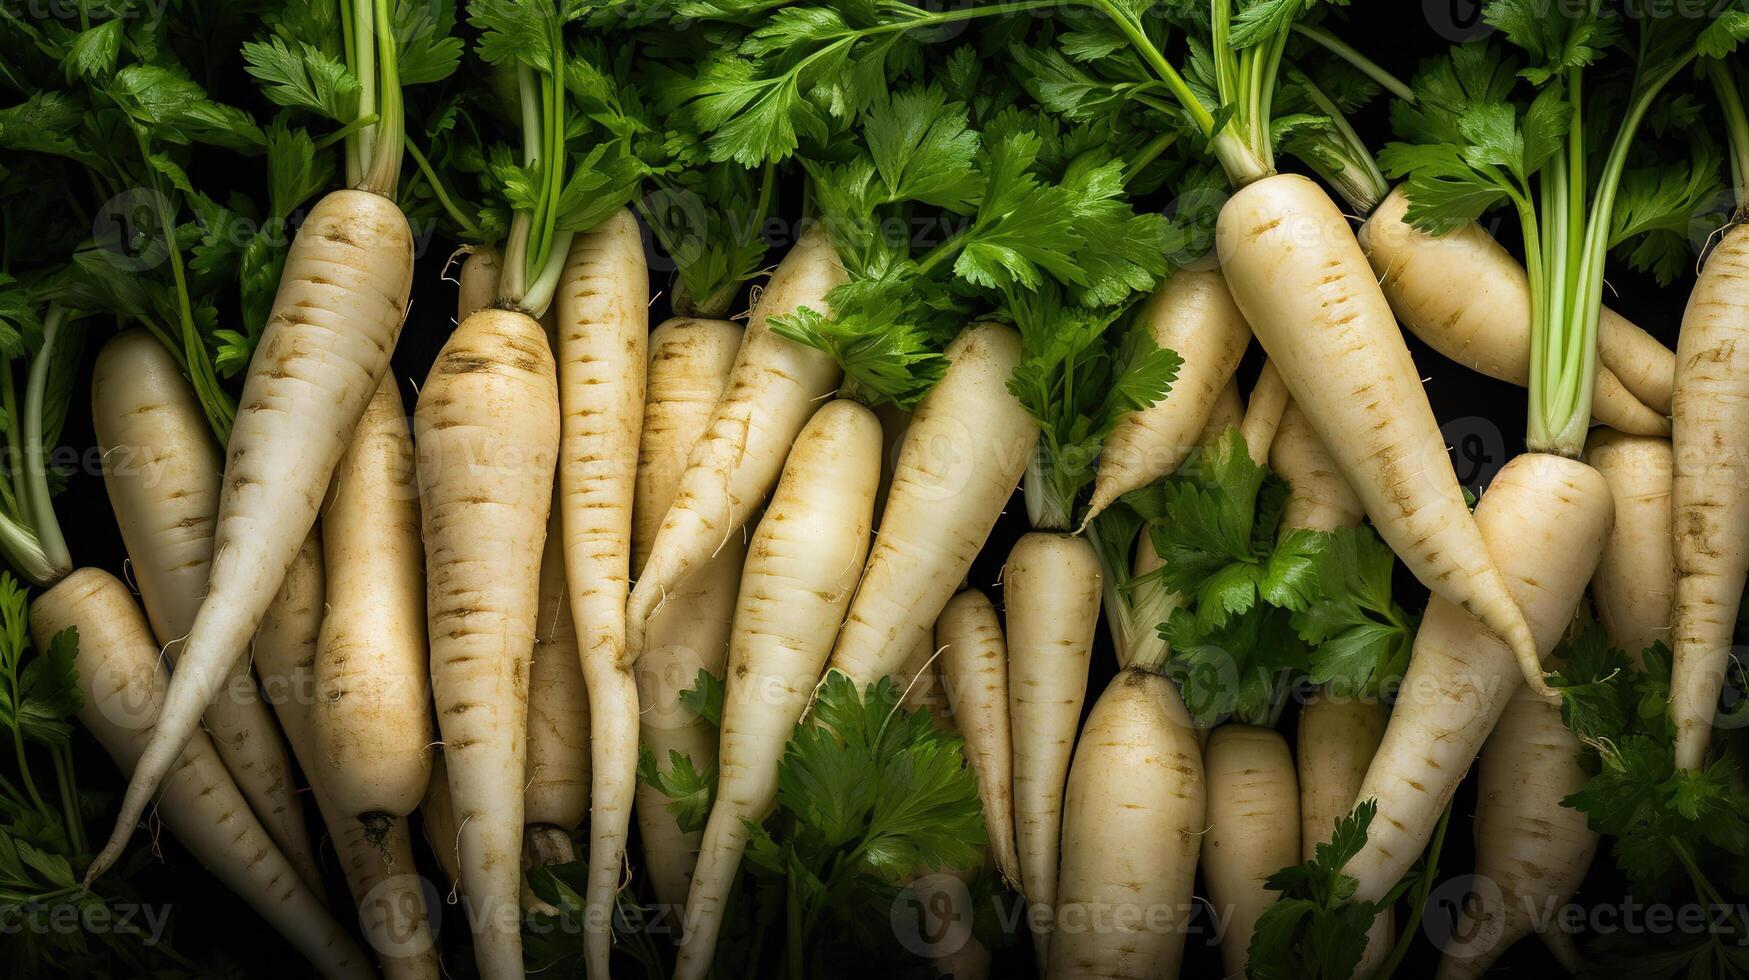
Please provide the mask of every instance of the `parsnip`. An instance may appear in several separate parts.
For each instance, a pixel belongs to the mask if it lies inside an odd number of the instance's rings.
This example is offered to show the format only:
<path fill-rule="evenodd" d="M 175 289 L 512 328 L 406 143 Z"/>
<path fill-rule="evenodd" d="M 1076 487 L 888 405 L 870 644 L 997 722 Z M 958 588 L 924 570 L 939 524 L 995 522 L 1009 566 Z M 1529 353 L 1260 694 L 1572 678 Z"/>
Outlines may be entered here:
<path fill-rule="evenodd" d="M 416 809 L 430 780 L 430 747 L 436 739 L 430 711 L 430 680 L 425 627 L 425 588 L 415 465 L 407 416 L 394 377 L 386 377 L 373 397 L 340 464 L 322 517 L 327 604 L 316 661 L 314 716 L 316 753 L 311 762 L 322 768 L 322 781 L 333 805 L 361 820 L 373 836 Z"/>
<path fill-rule="evenodd" d="M 143 331 L 125 331 L 106 343 L 96 358 L 92 380 L 92 421 L 104 462 L 104 481 L 146 615 L 170 665 L 175 667 L 206 592 L 220 488 L 220 453 L 194 392 L 165 348 Z M 313 889 L 322 885 L 293 778 L 288 753 L 266 704 L 262 701 L 247 657 L 234 663 L 220 693 L 202 716 L 203 725 L 230 774 L 278 847 Z"/>
<path fill-rule="evenodd" d="M 407 220 L 391 199 L 369 191 L 343 190 L 328 194 L 311 209 L 290 248 L 274 305 L 251 362 L 227 452 L 207 595 L 196 616 L 164 704 L 161 719 L 129 783 L 114 833 L 86 874 L 94 879 L 118 856 L 138 819 L 247 647 L 311 525 L 331 477 L 386 369 L 405 315 L 412 277 L 413 242 Z"/>
<path fill-rule="evenodd" d="M 1259 917 L 1279 896 L 1263 886 L 1268 877 L 1280 869 L 1300 862 L 1301 846 L 1299 796 L 1293 758 L 1282 735 L 1272 730 L 1230 723 L 1216 728 L 1210 735 L 1203 753 L 1207 795 L 1207 830 L 1201 864 L 1211 903 L 1222 930 L 1221 955 L 1228 976 L 1245 973 L 1250 943 Z"/>
<path fill-rule="evenodd" d="M 645 649 L 634 666 L 641 709 L 641 742 L 665 768 L 674 751 L 687 756 L 702 771 L 716 762 L 717 731 L 680 702 L 680 694 L 694 686 L 700 669 L 723 676 L 745 546 L 744 534 L 736 532 L 697 574 L 686 579 L 653 615 L 647 629 Z M 727 383 L 742 336 L 742 327 L 729 321 L 675 317 L 651 333 L 648 377 L 633 510 L 632 570 L 637 575 L 684 474 L 688 456 L 702 434 Z M 661 792 L 640 782 L 634 797 L 645 864 L 658 902 L 675 910 L 683 908 L 703 833 L 683 833 Z"/>
<path fill-rule="evenodd" d="M 420 501 L 427 574 L 427 613 L 433 690 L 459 825 L 461 879 L 475 942 L 475 961 L 486 980 L 523 975 L 518 894 L 523 812 L 528 681 L 539 602 L 539 565 L 551 501 L 559 425 L 554 363 L 540 325 L 522 313 L 486 309 L 466 319 L 443 346 L 421 391 L 415 410 Z"/>
<path fill-rule="evenodd" d="M 1521 677 L 1510 652 L 1498 638 L 1477 628 L 1477 621 L 1446 600 L 1433 599 L 1426 610 L 1388 727 L 1354 802 L 1376 799 L 1379 805 L 1365 846 L 1344 868 L 1358 880 L 1357 898 L 1374 902 L 1392 888 L 1421 853 L 1441 813 L 1498 720 Z M 1476 520 L 1534 630 L 1538 650 L 1547 654 L 1565 633 L 1613 523 L 1613 502 L 1607 483 L 1594 469 L 1576 461 L 1545 454 L 1527 454 L 1510 461 L 1495 478 L 1476 508 Z"/>
<path fill-rule="evenodd" d="M 1670 440 L 1655 436 L 1630 436 L 1602 427 L 1593 430 L 1587 442 L 1586 461 L 1608 480 L 1616 505 L 1616 520 L 1591 586 L 1597 614 L 1612 642 L 1638 664 L 1644 650 L 1656 641 L 1671 642 L 1672 607 L 1676 589 L 1672 502 L 1674 464 Z"/>
<path fill-rule="evenodd" d="M 985 824 L 998 870 L 1009 887 L 1019 887 L 1021 879 L 1015 836 L 1013 805 L 1013 770 L 1007 653 L 1000 622 L 990 600 L 978 589 L 967 589 L 951 599 L 936 622 L 933 645 L 938 651 L 943 683 L 956 725 L 966 739 L 967 760 L 977 775 Z"/>
<path fill-rule="evenodd" d="M 869 556 L 830 663 L 862 686 L 892 672 L 908 652 L 927 635 L 940 612 L 966 575 L 1018 484 L 1038 439 L 1038 427 L 1006 386 L 1021 354 L 1020 338 L 1012 327 L 984 322 L 967 328 L 946 347 L 949 368 L 917 406 L 903 444 L 882 516 L 881 531 Z"/>
<path fill-rule="evenodd" d="M 751 542 L 742 575 L 731 642 L 721 738 L 717 795 L 708 821 L 687 902 L 683 939 L 675 972 L 677 980 L 702 978 L 710 969 L 725 906 L 748 835 L 746 821 L 762 820 L 776 798 L 780 759 L 796 722 L 802 717 L 851 600 L 855 577 L 867 553 L 879 470 L 880 427 L 870 410 L 841 398 L 827 404 L 807 423 L 785 463 L 783 475 Z"/>
<path fill-rule="evenodd" d="M 1013 807 L 1023 895 L 1031 906 L 1044 911 L 1031 918 L 1032 925 L 1050 925 L 1058 874 L 1065 778 L 1068 772 L 1087 687 L 1092 647 L 1101 607 L 1102 583 L 1097 554 L 1084 537 L 1033 531 L 1015 542 L 1002 572 L 1008 632 L 1009 705 L 1013 742 Z M 1043 955 L 1051 944 L 1049 932 L 1035 932 L 1035 948 Z"/>
<path fill-rule="evenodd" d="M 1234 299 L 1281 375 L 1287 389 L 1335 459 L 1381 535 L 1414 575 L 1437 594 L 1471 612 L 1512 649 L 1527 682 L 1542 694 L 1551 691 L 1541 672 L 1536 642 L 1471 517 L 1445 451 L 1445 445 L 1393 315 L 1342 213 L 1319 186 L 1304 177 L 1284 173 L 1258 180 L 1238 190 L 1223 208 L 1217 224 L 1218 253 Z"/>

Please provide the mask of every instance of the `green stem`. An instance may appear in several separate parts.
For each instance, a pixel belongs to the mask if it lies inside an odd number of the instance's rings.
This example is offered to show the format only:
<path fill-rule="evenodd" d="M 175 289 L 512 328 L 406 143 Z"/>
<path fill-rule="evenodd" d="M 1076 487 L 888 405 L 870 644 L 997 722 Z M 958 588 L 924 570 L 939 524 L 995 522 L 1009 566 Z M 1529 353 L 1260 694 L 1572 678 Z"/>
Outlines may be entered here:
<path fill-rule="evenodd" d="M 1451 816 L 1452 808 L 1448 802 L 1438 822 L 1423 871 L 1413 890 L 1409 917 L 1401 932 L 1401 937 L 1393 946 L 1388 957 L 1375 974 L 1373 980 L 1389 980 L 1404 958 L 1419 929 L 1433 881 L 1437 874 L 1440 854 Z"/>
<path fill-rule="evenodd" d="M 1714 59 L 1706 62 L 1706 70 L 1716 92 L 1718 101 L 1725 121 L 1733 181 L 1734 200 L 1739 208 L 1749 207 L 1749 116 L 1746 112 L 1740 89 L 1731 69 L 1721 60 Z"/>
<path fill-rule="evenodd" d="M 24 788 L 32 804 L 44 818 L 51 820 L 56 819 L 55 811 L 47 804 L 38 790 L 32 777 L 21 730 L 14 726 L 12 731 L 15 754 Z M 9 690 L 15 692 L 19 691 L 16 664 L 10 664 Z"/>
<path fill-rule="evenodd" d="M 73 760 L 68 746 L 62 744 L 54 749 L 51 756 L 55 767 L 58 790 L 69 841 L 72 851 L 77 854 L 85 854 L 88 848 L 82 821 L 78 813 L 76 783 L 73 777 Z"/>
<path fill-rule="evenodd" d="M 1348 204 L 1362 217 L 1369 215 L 1390 189 L 1389 183 L 1378 167 L 1374 156 L 1365 142 L 1352 127 L 1346 116 L 1304 72 L 1298 72 L 1297 80 L 1315 106 L 1329 118 L 1337 131 L 1339 142 L 1333 149 L 1345 165 L 1338 172 L 1327 172 L 1323 163 L 1315 158 L 1302 158 L 1302 162 L 1316 170 L 1334 186 Z"/>
<path fill-rule="evenodd" d="M 1166 85 L 1184 110 L 1210 143 L 1212 152 L 1235 187 L 1241 187 L 1275 173 L 1273 167 L 1258 155 L 1228 126 L 1216 133 L 1214 116 L 1200 102 L 1179 73 L 1152 42 L 1131 15 L 1112 0 L 1086 0 L 1095 8 L 1106 15 L 1128 39 L 1137 53 Z M 1219 4 L 1226 0 L 1215 0 Z"/>
<path fill-rule="evenodd" d="M 416 166 L 427 181 L 440 204 L 465 236 L 475 241 L 480 241 L 485 237 L 478 225 L 464 214 L 454 202 L 427 159 L 409 137 L 403 137 L 405 149 L 413 157 Z"/>
<path fill-rule="evenodd" d="M 1318 27 L 1296 22 L 1291 29 L 1324 48 L 1373 80 L 1397 98 L 1412 104 L 1417 100 L 1409 85 L 1329 32 Z"/>
<path fill-rule="evenodd" d="M 520 308 L 537 319 L 544 315 L 552 301 L 567 261 L 569 249 L 575 232 L 565 231 L 557 234 L 545 265 L 528 285 L 519 303 Z"/>
<path fill-rule="evenodd" d="M 349 51 L 353 58 L 353 73 L 360 86 L 358 108 L 360 115 L 377 113 L 377 73 L 372 10 L 374 0 L 352 0 L 350 18 L 342 13 L 341 21 L 352 29 Z M 374 158 L 376 131 L 373 126 L 361 128 L 350 139 L 349 169 L 347 174 L 349 186 L 361 189 L 367 181 Z M 356 171 L 350 166 L 356 159 Z"/>
<path fill-rule="evenodd" d="M 919 275 L 926 275 L 940 263 L 956 257 L 964 241 L 980 228 L 980 224 L 975 222 L 955 232 L 932 248 L 918 262 Z"/>
<path fill-rule="evenodd" d="M 376 123 L 381 118 L 374 113 L 369 115 L 362 115 L 331 133 L 312 141 L 313 147 L 319 151 L 324 150 L 341 141 Z"/>
<path fill-rule="evenodd" d="M 174 216 L 170 211 L 168 195 L 162 192 L 159 179 L 153 176 L 153 196 L 177 295 L 181 337 L 190 382 L 195 389 L 208 420 L 221 445 L 227 445 L 235 414 L 235 407 L 228 393 L 220 386 L 193 318 L 192 306 L 181 255 L 176 241 Z M 148 167 L 152 167 L 149 148 L 142 135 L 138 145 Z"/>
<path fill-rule="evenodd" d="M 1215 139 L 1215 118 L 1200 102 L 1175 68 L 1146 36 L 1140 25 L 1127 13 L 1110 0 L 1091 0 L 1092 5 L 1105 14 L 1125 35 L 1137 52 L 1167 86 L 1184 110 L 1206 138 Z"/>
<path fill-rule="evenodd" d="M 10 361 L 6 361 L 6 370 L 0 373 L 0 405 L 4 406 L 6 444 L 15 452 L 21 453 L 24 442 L 21 426 L 22 414 L 19 410 Z M 28 513 L 28 491 L 24 467 L 16 460 L 5 460 L 7 475 L 11 483 L 11 495 L 18 512 L 15 516 L 22 522 Z M 35 534 L 28 534 L 33 546 L 35 542 Z"/>
<path fill-rule="evenodd" d="M 374 0 L 369 7 L 378 68 L 375 80 L 379 121 L 361 134 L 369 139 L 368 169 L 359 188 L 394 200 L 401 166 L 404 128 L 404 105 L 398 77 L 398 42 L 394 25 L 392 0 Z"/>
<path fill-rule="evenodd" d="M 1134 180 L 1136 176 L 1176 142 L 1178 135 L 1175 131 L 1166 131 L 1156 136 L 1141 148 L 1125 165 L 1125 185 Z"/>
<path fill-rule="evenodd" d="M 360 80 L 361 88 L 359 107 L 359 117 L 376 118 L 374 111 L 367 108 L 367 102 L 370 78 L 360 72 L 358 49 L 358 33 L 354 20 L 343 7 L 339 12 L 344 60 L 354 77 Z M 346 139 L 344 154 L 347 185 L 354 186 L 361 180 L 366 168 L 362 147 L 364 140 L 361 127 L 350 131 Z"/>
<path fill-rule="evenodd" d="M 72 562 L 68 547 L 55 515 L 47 479 L 43 424 L 43 411 L 49 372 L 66 313 L 57 306 L 51 308 L 43 323 L 43 343 L 31 367 L 25 395 L 24 441 L 21 461 L 24 468 L 27 499 L 20 504 L 53 571 L 52 577 L 35 584 L 49 586 L 72 571 Z"/>
<path fill-rule="evenodd" d="M 1648 78 L 1636 79 L 1635 92 L 1596 183 L 1596 189 L 1588 205 L 1583 196 L 1587 178 L 1579 100 L 1579 69 L 1572 70 L 1569 97 L 1574 109 L 1565 178 L 1571 181 L 1565 189 L 1564 243 L 1578 246 L 1562 251 L 1564 279 L 1555 289 L 1562 304 L 1547 325 L 1555 335 L 1543 340 L 1559 364 L 1543 363 L 1540 373 L 1533 362 L 1532 385 L 1553 386 L 1532 401 L 1531 434 L 1538 437 L 1528 448 L 1579 459 L 1589 426 L 1609 227 L 1622 174 L 1639 127 L 1660 91 L 1695 58 L 1692 51 Z M 1547 168 L 1561 174 L 1562 167 Z M 1533 337 L 1533 356 L 1538 345 Z"/>

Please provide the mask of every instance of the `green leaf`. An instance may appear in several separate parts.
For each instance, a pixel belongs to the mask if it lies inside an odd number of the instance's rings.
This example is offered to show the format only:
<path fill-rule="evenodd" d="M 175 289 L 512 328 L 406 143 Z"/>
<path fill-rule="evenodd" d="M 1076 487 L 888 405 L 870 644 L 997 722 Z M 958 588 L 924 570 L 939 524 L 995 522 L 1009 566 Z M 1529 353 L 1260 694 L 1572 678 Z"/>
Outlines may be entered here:
<path fill-rule="evenodd" d="M 68 94 L 50 91 L 33 92 L 24 103 L 0 110 L 0 148 L 12 150 L 51 154 L 80 160 L 87 163 L 96 163 L 96 158 L 73 138 L 90 110 L 83 102 Z"/>
<path fill-rule="evenodd" d="M 70 46 L 62 64 L 68 78 L 99 79 L 113 72 L 120 52 L 125 24 L 124 19 L 116 18 L 80 32 Z"/>
<path fill-rule="evenodd" d="M 469 23 L 482 33 L 476 43 L 476 54 L 489 65 L 521 64 L 545 74 L 555 75 L 565 53 L 558 46 L 561 42 L 557 7 L 546 0 L 470 0 L 467 9 Z"/>
<path fill-rule="evenodd" d="M 1619 34 L 1615 18 L 1600 16 L 1595 7 L 1583 6 L 1572 7 L 1535 0 L 1488 0 L 1483 9 L 1484 21 L 1503 32 L 1510 41 L 1530 54 L 1534 62 L 1521 73 L 1533 84 L 1541 85 L 1567 69 L 1586 66 L 1597 60 Z"/>
<path fill-rule="evenodd" d="M 149 132 L 151 138 L 177 144 L 202 143 L 247 153 L 264 150 L 265 138 L 262 132 L 244 111 L 212 100 L 201 87 L 178 68 L 135 64 L 121 68 L 105 89 L 110 98 L 128 114 L 138 128 Z"/>
<path fill-rule="evenodd" d="M 1330 685 L 1349 696 L 1373 697 L 1400 676 L 1407 666 L 1415 633 L 1415 621 L 1393 600 L 1391 586 L 1395 555 L 1369 528 L 1346 528 L 1317 535 L 1322 540 L 1315 553 L 1316 585 L 1307 589 L 1308 603 L 1293 614 L 1292 625 L 1301 639 L 1313 646 L 1309 677 L 1314 683 Z"/>
<path fill-rule="evenodd" d="M 702 772 L 698 770 L 689 755 L 670 749 L 668 771 L 661 770 L 653 754 L 647 747 L 640 749 L 637 778 L 669 798 L 667 809 L 674 816 L 680 829 L 688 834 L 704 830 L 713 804 L 717 779 L 717 768 L 714 763 Z"/>
<path fill-rule="evenodd" d="M 1367 933 L 1381 906 L 1351 900 L 1358 883 L 1342 869 L 1362 849 L 1377 808 L 1376 800 L 1365 800 L 1353 812 L 1338 819 L 1331 840 L 1317 844 L 1311 861 L 1277 871 L 1266 881 L 1265 888 L 1283 893 L 1260 917 L 1249 948 L 1248 976 L 1261 980 L 1297 980 L 1301 978 L 1339 978 L 1352 976 L 1367 948 Z"/>
<path fill-rule="evenodd" d="M 678 698 L 681 704 L 714 727 L 721 728 L 726 691 L 723 679 L 701 667 L 695 678 L 693 686 L 681 692 Z"/>
<path fill-rule="evenodd" d="M 864 132 L 871 158 L 884 190 L 882 203 L 912 200 L 962 214 L 972 212 L 983 191 L 981 175 L 972 163 L 979 147 L 978 135 L 969 129 L 965 105 L 949 101 L 941 88 L 910 88 L 869 113 Z"/>
<path fill-rule="evenodd" d="M 357 117 L 360 83 L 344 64 L 326 55 L 313 45 L 306 43 L 290 44 L 276 36 L 261 42 L 248 42 L 243 45 L 246 72 L 263 83 L 263 93 L 276 104 L 306 110 L 341 123 L 349 123 Z"/>
<path fill-rule="evenodd" d="M 461 39 L 452 35 L 455 25 L 454 0 L 396 0 L 393 17 L 396 36 L 399 40 L 395 73 L 401 85 L 406 86 L 436 82 L 449 77 L 458 67 L 462 51 Z"/>
<path fill-rule="evenodd" d="M 1692 268 L 1697 256 L 1696 245 L 1715 224 L 1705 212 L 1719 207 L 1726 199 L 1723 174 L 1723 155 L 1704 129 L 1697 129 L 1687 142 L 1689 152 L 1679 159 L 1659 160 L 1652 164 L 1627 170 L 1622 177 L 1610 222 L 1610 247 L 1634 269 L 1651 273 L 1661 285 L 1670 285 Z"/>
<path fill-rule="evenodd" d="M 946 370 L 947 359 L 931 345 L 929 336 L 907 317 L 904 301 L 891 290 L 881 290 L 877 304 L 863 298 L 852 310 L 831 319 L 811 307 L 801 307 L 793 313 L 771 317 L 767 322 L 774 333 L 830 354 L 861 389 L 906 408 L 913 407 Z"/>

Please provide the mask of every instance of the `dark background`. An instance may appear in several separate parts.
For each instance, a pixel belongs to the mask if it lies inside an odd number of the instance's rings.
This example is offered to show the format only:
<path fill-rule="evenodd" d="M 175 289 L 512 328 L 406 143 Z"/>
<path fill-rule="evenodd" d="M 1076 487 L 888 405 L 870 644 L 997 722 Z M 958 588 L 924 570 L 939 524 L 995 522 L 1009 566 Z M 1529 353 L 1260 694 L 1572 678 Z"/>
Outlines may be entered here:
<path fill-rule="evenodd" d="M 240 901 L 215 883 L 166 833 L 158 838 L 163 859 L 134 876 L 140 896 L 174 905 L 172 944 L 204 965 L 244 967 L 248 976 L 305 976 L 305 964 Z M 1510 457 L 1523 450 L 1525 391 L 1475 374 L 1441 357 L 1410 336 L 1409 344 L 1450 447 L 1460 482 L 1479 490 Z M 1469 0 L 1403 0 L 1357 4 L 1338 14 L 1348 25 L 1339 34 L 1404 78 L 1421 59 L 1480 32 L 1479 15 Z M 410 316 L 393 362 L 408 402 L 454 323 L 455 291 L 445 260 L 456 244 L 436 236 L 424 242 Z M 75 560 L 120 573 L 125 559 L 99 476 L 81 469 L 58 505 Z M 1672 347 L 1690 280 L 1664 288 L 1617 265 L 1612 266 L 1608 303 Z M 1018 494 L 974 567 L 969 581 L 1000 602 L 1000 569 L 1011 542 L 1029 529 Z M 1474 807 L 1474 779 L 1459 792 L 1441 866 L 1441 880 L 1470 871 L 1469 817 Z M 1537 977 L 1562 974 L 1535 938 L 1523 940 L 1499 962 L 1495 975 Z M 1577 901 L 1618 900 L 1625 888 L 1607 853 L 1607 841 Z M 89 417 L 88 374 L 76 396 L 63 441 L 83 453 L 94 444 Z M 1191 935 L 1182 976 L 1189 978 L 1220 977 L 1218 949 Z M 1116 664 L 1102 623 L 1086 702 L 1089 709 L 1114 673 Z M 1023 940 L 997 955 L 992 978 L 1028 977 L 1034 973 L 1030 951 Z M 113 766 L 89 740 L 81 740 L 81 783 L 105 786 L 115 775 Z M 1398 977 L 1431 977 L 1438 952 L 1426 939 L 1425 933 L 1399 971 Z M 667 314 L 668 264 L 655 245 L 649 246 L 654 286 L 664 292 L 652 309 L 652 326 Z M 330 848 L 323 848 L 332 905 L 344 921 L 351 904 Z M 1356 126 L 1377 148 L 1388 135 L 1381 104 L 1359 115 Z M 1427 593 L 1399 570 L 1398 594 L 1405 607 L 1419 609 Z M 465 929 L 458 906 L 439 907 L 441 933 L 457 935 Z M 471 976 L 473 966 L 451 946 L 444 963 L 451 976 Z M 1240 381 L 1247 391 L 1263 359 L 1254 347 L 1241 368 Z M 1509 225 L 1493 229 L 1508 247 L 1518 251 L 1516 228 Z M 104 812 L 89 819 L 92 827 L 106 827 L 114 801 L 106 801 Z M 1291 741 L 1296 725 L 1292 707 L 1280 725 Z M 318 833 L 322 823 L 310 805 L 309 826 Z M 773 240 L 773 262 L 788 243 Z M 434 865 L 426 870 L 431 881 L 444 881 Z"/>

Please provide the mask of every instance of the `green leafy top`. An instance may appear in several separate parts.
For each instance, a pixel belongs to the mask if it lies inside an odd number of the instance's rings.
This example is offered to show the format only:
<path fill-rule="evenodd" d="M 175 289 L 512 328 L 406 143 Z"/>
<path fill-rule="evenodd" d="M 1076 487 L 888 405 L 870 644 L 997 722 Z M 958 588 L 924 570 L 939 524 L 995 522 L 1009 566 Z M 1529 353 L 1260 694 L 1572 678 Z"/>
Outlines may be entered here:
<path fill-rule="evenodd" d="M 1167 396 L 1182 361 L 1177 352 L 1160 348 L 1144 325 L 1136 324 L 1121 331 L 1121 340 L 1115 347 L 1104 339 L 1118 309 L 1064 306 L 1053 287 L 1034 294 L 1012 296 L 1009 307 L 1015 314 L 1027 356 L 1017 367 L 1007 387 L 1040 425 L 1040 446 L 1029 466 L 1025 485 L 1028 513 L 1034 528 L 1069 529 L 1076 496 L 1093 478 L 1102 442 L 1123 414 L 1146 408 Z"/>
<path fill-rule="evenodd" d="M 1553 5 L 1527 0 L 1491 0 L 1484 17 L 1527 57 L 1521 62 L 1491 40 L 1458 46 L 1447 60 L 1430 65 L 1415 82 L 1416 104 L 1394 106 L 1393 119 L 1405 141 L 1387 147 L 1380 161 L 1391 176 L 1408 177 L 1409 222 L 1436 235 L 1473 219 L 1494 206 L 1510 202 L 1520 220 L 1532 297 L 1530 448 L 1578 457 L 1589 425 L 1604 263 L 1608 248 L 1630 234 L 1658 230 L 1660 220 L 1682 210 L 1707 177 L 1647 178 L 1623 183 L 1636 134 L 1665 87 L 1699 58 L 1721 58 L 1749 34 L 1749 8 L 1733 0 L 1709 18 L 1676 16 L 1628 18 L 1603 4 Z M 1655 268 L 1669 261 L 1669 241 L 1661 237 L 1641 246 L 1639 262 Z M 1627 51 L 1619 86 L 1607 84 L 1617 48 Z M 1514 98 L 1521 79 L 1536 87 L 1534 97 Z M 1589 76 L 1604 71 L 1604 84 Z"/>
<path fill-rule="evenodd" d="M 780 334 L 829 352 L 846 368 L 848 394 L 872 402 L 886 399 L 910 408 L 946 368 L 939 350 L 971 318 L 1011 319 L 1021 326 L 1031 377 L 1016 376 L 1017 394 L 1063 383 L 1040 373 L 1060 369 L 1096 341 L 1136 291 L 1148 289 L 1164 270 L 1157 217 L 1135 215 L 1124 196 L 1123 165 L 1099 148 L 1080 149 L 1046 118 L 1005 107 L 975 127 L 968 104 L 951 97 L 943 85 L 907 87 L 867 112 L 855 135 L 839 142 L 831 160 L 804 158 L 828 232 L 852 279 L 827 297 L 832 316 L 808 308 L 772 321 Z M 919 230 L 952 229 L 920 256 L 912 254 Z M 1126 392 L 1160 391 L 1159 361 Z M 1042 418 L 1064 410 L 1057 405 L 1028 404 Z"/>
<path fill-rule="evenodd" d="M 1331 840 L 1316 844 L 1312 860 L 1271 874 L 1264 887 L 1282 894 L 1259 918 L 1250 943 L 1247 975 L 1255 980 L 1298 980 L 1304 978 L 1335 980 L 1353 975 L 1366 950 L 1367 933 L 1376 914 L 1389 904 L 1351 901 L 1359 882 L 1343 872 L 1344 865 L 1361 851 L 1377 809 L 1376 801 L 1367 800 L 1337 821 Z"/>
<path fill-rule="evenodd" d="M 453 0 L 372 0 L 366 4 L 331 0 L 284 0 L 267 15 L 272 32 L 264 39 L 242 45 L 247 68 L 269 100 L 287 109 L 340 125 L 339 135 L 345 140 L 346 185 L 396 198 L 405 141 L 403 86 L 440 81 L 455 71 L 461 56 L 461 40 L 450 35 L 455 25 Z"/>
<path fill-rule="evenodd" d="M 30 50 L 63 67 L 59 83 L 53 74 L 33 74 L 39 85 L 23 104 L 0 111 L 0 147 L 56 157 L 84 169 L 80 177 L 56 172 L 49 183 L 81 212 L 94 237 L 76 247 L 70 270 L 37 284 L 36 299 L 75 311 L 111 313 L 147 327 L 174 353 L 193 385 L 215 433 L 227 438 L 234 407 L 214 368 L 227 343 L 219 333 L 217 296 L 223 296 L 242 249 L 243 229 L 260 218 L 243 199 L 218 201 L 195 189 L 188 169 L 199 148 L 256 157 L 269 148 L 269 134 L 245 112 L 214 99 L 176 57 L 175 19 L 153 16 L 129 3 L 111 3 L 96 11 L 79 31 L 59 22 L 0 22 L 15 50 Z M 21 202 L 11 213 L 28 213 L 29 205 Z"/>
<path fill-rule="evenodd" d="M 822 682 L 810 716 L 795 727 L 781 763 L 775 812 L 761 823 L 749 823 L 750 838 L 745 867 L 760 884 L 762 907 L 786 907 L 791 928 L 786 940 L 792 965 L 825 947 L 829 939 L 848 933 L 870 946 L 881 937 L 900 887 L 925 871 L 979 866 L 986 843 L 975 775 L 965 762 L 963 739 L 938 727 L 928 710 L 908 711 L 898 706 L 899 694 L 889 677 L 859 693 L 846 675 L 832 670 Z M 664 773 L 646 753 L 639 777 L 668 796 L 683 829 L 701 829 L 715 791 L 715 770 L 698 771 L 690 759 L 676 753 Z M 705 719 L 720 720 L 722 683 L 701 670 L 695 688 L 682 696 Z"/>
<path fill-rule="evenodd" d="M 1249 723 L 1273 724 L 1292 685 L 1302 678 L 1332 686 L 1344 696 L 1375 697 L 1405 669 L 1417 622 L 1391 598 L 1393 555 L 1371 529 L 1351 528 L 1328 532 L 1279 528 L 1288 484 L 1251 459 L 1239 431 L 1230 429 L 1213 447 L 1197 451 L 1170 479 L 1120 498 L 1121 507 L 1095 539 L 1108 569 L 1119 565 L 1131 593 L 1152 581 L 1178 600 L 1154 606 L 1168 614 L 1158 630 L 1173 652 L 1165 670 L 1180 683 L 1187 709 L 1204 726 L 1230 715 Z M 1123 520 L 1144 523 L 1163 566 L 1143 580 L 1128 576 L 1126 557 L 1111 531 Z"/>
<path fill-rule="evenodd" d="M 1582 761 L 1592 774 L 1582 789 L 1563 802 L 1585 813 L 1591 829 L 1613 837 L 1612 851 L 1638 896 L 1661 901 L 1695 901 L 1727 909 L 1723 895 L 1742 894 L 1749 888 L 1749 797 L 1740 780 L 1742 760 L 1728 753 L 1701 770 L 1678 769 L 1674 761 L 1674 730 L 1667 711 L 1671 679 L 1671 653 L 1661 642 L 1644 651 L 1639 666 L 1608 644 L 1602 627 L 1591 621 L 1558 654 L 1561 666 L 1551 681 L 1561 693 L 1563 721 L 1592 750 Z M 1722 929 L 1711 929 L 1697 942 L 1671 944 L 1667 938 L 1625 937 L 1606 948 L 1609 957 L 1624 968 L 1653 969 L 1663 976 L 1685 969 L 1688 975 L 1722 975 L 1716 969 L 1749 939 L 1749 924 L 1734 910 L 1724 915 Z"/>

